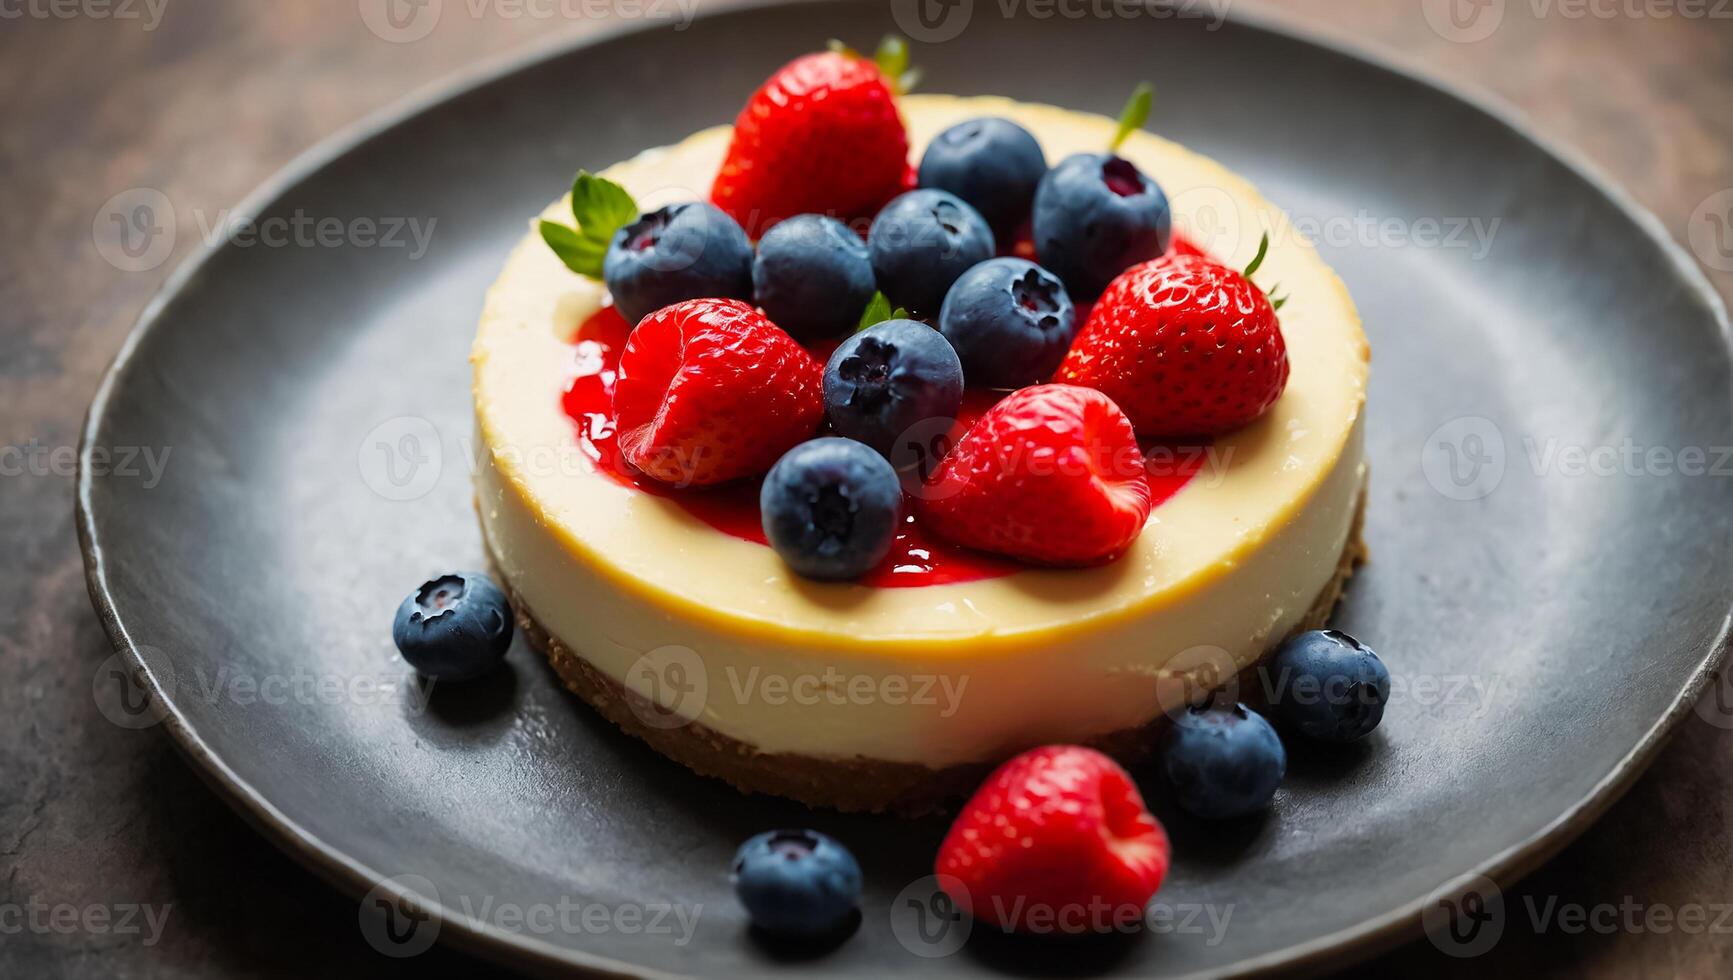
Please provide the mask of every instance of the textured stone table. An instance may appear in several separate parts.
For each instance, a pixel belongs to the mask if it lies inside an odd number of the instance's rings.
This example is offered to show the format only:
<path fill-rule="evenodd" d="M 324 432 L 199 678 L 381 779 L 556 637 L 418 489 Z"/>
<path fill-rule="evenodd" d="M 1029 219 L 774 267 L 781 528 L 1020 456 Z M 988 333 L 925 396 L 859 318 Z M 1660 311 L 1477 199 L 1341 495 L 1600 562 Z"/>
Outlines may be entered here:
<path fill-rule="evenodd" d="M 355 904 L 279 853 L 204 786 L 160 731 L 128 732 L 105 721 L 92 702 L 92 678 L 111 650 L 89 607 L 71 521 L 71 460 L 79 422 L 97 381 L 143 304 L 210 223 L 295 154 L 357 118 L 484 58 L 597 30 L 600 22 L 561 14 L 562 4 L 453 3 L 432 33 L 412 43 L 388 43 L 367 26 L 378 0 L 241 3 L 201 0 L 0 0 L 0 399 L 0 732 L 0 977 L 469 974 L 478 964 L 448 950 L 396 962 L 374 955 L 358 932 Z M 1732 204 L 1733 147 L 1733 7 L 1714 0 L 1279 0 L 1226 0 L 1233 12 L 1269 16 L 1379 51 L 1513 102 L 1546 134 L 1578 148 L 1626 186 L 1684 242 L 1696 220 L 1702 260 L 1733 270 L 1733 243 L 1705 237 L 1708 208 Z M 1715 925 L 1733 895 L 1733 734 L 1693 716 L 1647 775 L 1592 830 L 1508 895 L 1504 938 L 1472 968 L 1535 977 L 1733 976 L 1733 920 Z M 168 261 L 125 272 L 98 250 L 92 226 L 113 194 L 155 187 L 175 204 L 182 232 Z M 1446 973 L 1459 966 L 1422 940 L 1366 967 L 1371 972 Z M 1701 905 L 1707 917 L 1698 930 L 1651 928 L 1653 909 L 1683 920 Z M 1733 295 L 1733 273 L 1710 271 L 1723 295 Z M 1589 919 L 1578 935 L 1567 930 L 1575 906 Z M 1562 912 L 1537 930 L 1529 910 Z M 1589 915 L 1597 905 L 1637 911 Z"/>

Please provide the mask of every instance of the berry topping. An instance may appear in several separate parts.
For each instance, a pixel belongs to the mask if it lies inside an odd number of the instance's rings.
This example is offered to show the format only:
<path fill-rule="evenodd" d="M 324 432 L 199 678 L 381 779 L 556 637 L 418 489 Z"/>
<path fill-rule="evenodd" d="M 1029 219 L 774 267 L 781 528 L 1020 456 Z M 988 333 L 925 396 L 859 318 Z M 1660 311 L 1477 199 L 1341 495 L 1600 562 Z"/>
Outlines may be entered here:
<path fill-rule="evenodd" d="M 994 255 L 994 236 L 980 213 L 951 193 L 923 188 L 902 195 L 890 202 L 873 221 L 868 237 L 870 256 L 878 287 L 891 301 L 922 316 L 936 316 L 949 288 L 966 269 Z"/>
<path fill-rule="evenodd" d="M 1369 734 L 1380 722 L 1390 695 L 1390 673 L 1375 652 L 1347 634 L 1334 630 L 1311 630 L 1289 639 L 1262 670 L 1275 717 L 1307 737 L 1334 742 L 1350 742 Z"/>
<path fill-rule="evenodd" d="M 1144 463 L 1130 423 L 1109 398 L 1092 389 L 1053 384 L 1021 389 L 1007 396 L 978 420 L 939 465 L 918 496 L 917 511 L 933 532 L 961 545 L 1049 565 L 1092 565 L 1113 560 L 1137 538 L 1150 514 L 1152 498 Z"/>
<path fill-rule="evenodd" d="M 836 432 L 872 447 L 887 458 L 903 464 L 901 440 L 946 432 L 952 427 L 963 399 L 964 373 L 957 354 L 943 336 L 929 326 L 909 319 L 892 319 L 876 324 L 842 342 L 825 366 L 823 386 L 827 416 Z"/>
<path fill-rule="evenodd" d="M 815 579 L 838 580 L 857 578 L 878 565 L 890 551 L 902 516 L 903 493 L 896 472 L 879 452 L 851 439 L 831 437 L 808 441 L 789 451 L 773 466 L 761 489 L 760 504 L 764 533 L 771 547 L 799 574 Z"/>
<path fill-rule="evenodd" d="M 987 388 L 1016 388 L 1048 381 L 1066 354 L 1077 329 L 1074 307 L 1060 279 L 1025 259 L 1007 257 L 989 260 L 972 267 L 959 278 L 945 298 L 939 318 L 939 329 L 957 351 L 970 384 Z"/>
<path fill-rule="evenodd" d="M 752 244 L 736 221 L 709 203 L 681 203 L 658 209 L 621 228 L 612 239 L 604 260 L 604 278 L 617 308 L 628 323 L 635 323 L 653 311 L 683 300 L 702 298 L 752 298 Z"/>
<path fill-rule="evenodd" d="M 542 220 L 539 226 L 543 239 L 569 269 L 589 278 L 606 282 L 621 315 L 631 324 L 660 307 L 685 299 L 708 297 L 751 299 L 752 244 L 735 222 L 710 204 L 678 203 L 641 216 L 629 192 L 616 183 L 580 170 L 574 181 L 570 197 L 576 228 Z"/>
<path fill-rule="evenodd" d="M 1171 236 L 1171 212 L 1166 196 L 1159 187 L 1128 161 L 1105 154 L 1078 154 L 1066 158 L 1044 176 L 1033 202 L 1032 233 L 1039 262 L 1059 276 L 1078 300 L 1092 299 L 1118 274 L 1135 263 L 1155 258 L 1166 252 Z"/>
<path fill-rule="evenodd" d="M 803 56 L 782 67 L 753 94 L 735 122 L 731 143 L 711 191 L 711 199 L 756 237 L 781 220 L 803 213 L 819 213 L 847 219 L 868 217 L 908 185 L 907 137 L 893 97 L 908 65 L 906 46 L 888 38 L 875 62 L 842 49 Z"/>
<path fill-rule="evenodd" d="M 822 367 L 793 339 L 746 303 L 724 299 L 691 299 L 657 310 L 639 323 L 628 338 L 619 360 L 614 392 L 618 444 L 623 457 L 639 471 L 663 483 L 684 486 L 712 484 L 765 472 L 784 452 L 811 436 L 823 420 Z"/>
<path fill-rule="evenodd" d="M 1076 302 L 1092 301 L 1115 276 L 1135 263 L 1162 256 L 1170 245 L 1172 218 L 1169 202 L 1160 187 L 1129 161 L 1116 155 L 1119 147 L 1130 134 L 1140 128 L 1148 116 L 1153 95 L 1148 85 L 1139 85 L 1122 111 L 1117 131 L 1106 154 L 1082 153 L 1069 156 L 1044 175 L 1033 198 L 1031 232 L 1037 260 L 1064 281 Z"/>
<path fill-rule="evenodd" d="M 811 938 L 826 935 L 844 926 L 858 905 L 863 881 L 858 862 L 844 846 L 828 836 L 809 830 L 783 830 L 758 834 L 741 845 L 732 864 L 732 878 L 736 894 L 756 927 L 780 936 Z"/>
<path fill-rule="evenodd" d="M 970 119 L 944 130 L 929 145 L 921 161 L 918 173 L 919 186 L 948 191 L 976 208 L 989 223 L 997 238 L 1006 242 L 1028 218 L 1036 187 L 1048 168 L 1044 154 L 1035 137 L 1016 123 L 997 117 Z"/>
<path fill-rule="evenodd" d="M 1057 380 L 1092 387 L 1107 393 L 1127 414 L 1142 439 L 1213 435 L 1241 427 L 1262 415 L 1282 393 L 1289 375 L 1289 360 L 1273 304 L 1244 274 L 1203 257 L 1174 255 L 1134 267 L 1113 281 L 1096 303 L 1057 373 Z"/>
<path fill-rule="evenodd" d="M 1170 864 L 1170 843 L 1161 825 L 1148 811 L 1136 786 L 1120 766 L 1094 749 L 1061 745 L 1038 748 L 1013 758 L 988 777 L 956 819 L 939 850 L 935 868 L 953 901 L 976 918 L 1004 929 L 1035 933 L 1105 932 L 1140 921 L 1146 904 L 1158 889 Z"/>
<path fill-rule="evenodd" d="M 393 622 L 393 639 L 406 661 L 418 671 L 437 680 L 466 680 L 487 673 L 501 662 L 510 644 L 514 629 L 513 612 L 505 595 L 487 576 L 477 573 L 452 573 L 427 582 L 401 602 Z"/>
<path fill-rule="evenodd" d="M 1230 819 L 1265 808 L 1278 788 L 1285 772 L 1286 755 L 1278 735 L 1268 721 L 1241 703 L 1188 709 L 1177 714 L 1161 748 L 1163 764 L 1177 802 L 1186 810 L 1205 819 Z"/>
<path fill-rule="evenodd" d="M 848 333 L 875 292 L 873 273 L 865 244 L 858 235 L 836 219 L 810 214 L 797 216 L 777 225 L 764 235 L 751 269 L 755 298 L 768 317 L 796 337 L 808 341 Z"/>

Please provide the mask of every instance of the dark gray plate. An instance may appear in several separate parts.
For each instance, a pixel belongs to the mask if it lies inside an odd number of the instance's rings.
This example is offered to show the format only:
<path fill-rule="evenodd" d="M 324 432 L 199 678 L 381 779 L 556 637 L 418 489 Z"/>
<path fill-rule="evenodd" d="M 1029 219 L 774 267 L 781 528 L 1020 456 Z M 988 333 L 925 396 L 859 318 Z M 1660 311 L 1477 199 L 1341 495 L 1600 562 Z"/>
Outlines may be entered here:
<path fill-rule="evenodd" d="M 799 964 L 877 976 L 891 970 L 1168 974 L 1321 963 L 1412 935 L 1427 897 L 1524 872 L 1584 827 L 1631 781 L 1706 683 L 1727 629 L 1733 480 L 1689 473 L 1695 452 L 1733 445 L 1726 312 L 1683 253 L 1622 195 L 1496 113 L 1394 69 L 1264 26 L 1185 19 L 1017 21 L 979 3 L 968 31 L 917 52 L 930 91 L 998 94 L 1111 113 L 1135 79 L 1151 78 L 1162 93 L 1154 127 L 1250 176 L 1317 237 L 1361 304 L 1376 356 L 1369 418 L 1371 563 L 1356 580 L 1338 622 L 1383 650 L 1400 685 L 1381 732 L 1366 745 L 1337 754 L 1295 750 L 1289 779 L 1268 819 L 1222 827 L 1198 825 L 1162 808 L 1160 782 L 1142 775 L 1175 839 L 1177 862 L 1160 899 L 1195 926 L 1060 948 L 975 934 L 957 954 L 892 934 L 892 898 L 926 873 L 944 823 L 844 817 L 736 794 L 657 757 L 567 697 L 521 641 L 502 676 L 471 690 L 444 689 L 419 710 L 386 628 L 399 597 L 433 571 L 482 563 L 470 502 L 467 350 L 484 291 L 531 216 L 581 166 L 598 167 L 728 118 L 769 69 L 831 35 L 866 43 L 894 25 L 882 8 L 850 5 L 747 10 L 538 57 L 404 110 L 309 155 L 240 209 L 263 218 L 409 219 L 434 226 L 430 247 L 277 247 L 224 243 L 188 263 L 147 311 L 92 405 L 77 496 L 91 592 L 112 638 L 143 671 L 171 732 L 213 783 L 280 843 L 345 889 L 420 892 L 442 918 L 410 935 L 408 949 L 435 933 L 526 964 L 714 974 L 796 967 L 749 936 L 727 887 L 725 865 L 738 840 L 768 826 L 817 825 L 853 845 L 869 875 L 863 921 L 852 940 Z M 134 447 L 171 453 L 159 483 L 91 456 Z M 566 930 L 512 912 L 561 904 L 598 908 Z M 698 920 L 648 928 L 664 905 Z"/>

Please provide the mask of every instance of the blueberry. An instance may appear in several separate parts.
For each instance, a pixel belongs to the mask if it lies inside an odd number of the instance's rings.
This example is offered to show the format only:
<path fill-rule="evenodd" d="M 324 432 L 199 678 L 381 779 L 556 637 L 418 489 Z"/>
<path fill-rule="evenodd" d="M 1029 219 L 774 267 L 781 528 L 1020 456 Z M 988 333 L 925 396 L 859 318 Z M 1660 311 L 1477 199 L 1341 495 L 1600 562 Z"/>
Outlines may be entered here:
<path fill-rule="evenodd" d="M 1163 746 L 1163 764 L 1177 802 L 1186 810 L 1205 819 L 1225 819 L 1245 815 L 1264 807 L 1273 796 L 1285 773 L 1285 752 L 1275 729 L 1261 716 L 1240 704 L 1187 709 L 1176 717 Z"/>
<path fill-rule="evenodd" d="M 1125 159 L 1108 154 L 1077 154 L 1066 158 L 1044 176 L 1036 192 L 1032 212 L 1032 233 L 1039 262 L 1062 279 L 1075 299 L 1092 300 L 1121 272 L 1132 265 L 1164 255 L 1170 243 L 1172 218 L 1168 199 L 1159 186 Z"/>
<path fill-rule="evenodd" d="M 943 303 L 938 328 L 957 353 L 970 384 L 988 388 L 1017 388 L 1046 382 L 1058 368 L 1077 331 L 1074 307 L 1063 284 L 1055 275 L 1027 260 L 1007 257 L 988 260 L 969 269 L 954 284 Z"/>
<path fill-rule="evenodd" d="M 1350 742 L 1369 734 L 1380 722 L 1390 694 L 1390 674 L 1376 653 L 1345 633 L 1334 630 L 1314 630 L 1301 633 L 1284 643 L 1263 671 L 1274 715 L 1307 737 L 1334 742 Z"/>
<path fill-rule="evenodd" d="M 405 660 L 421 673 L 439 680 L 466 680 L 486 673 L 501 663 L 513 635 L 513 613 L 506 596 L 487 576 L 477 573 L 453 573 L 427 582 L 401 602 L 393 622 L 393 638 Z"/>
<path fill-rule="evenodd" d="M 892 303 L 924 316 L 936 314 L 949 287 L 966 269 L 994 255 L 994 236 L 981 214 L 953 194 L 941 190 L 923 189 L 901 194 L 882 209 L 869 230 L 868 247 L 877 285 Z"/>
<path fill-rule="evenodd" d="M 762 527 L 771 546 L 794 571 L 806 577 L 829 580 L 854 579 L 875 567 L 889 552 L 902 517 L 902 493 L 899 478 L 885 458 L 872 449 L 852 439 L 829 437 L 808 441 L 789 451 L 771 468 L 760 490 Z"/>
<path fill-rule="evenodd" d="M 826 364 L 822 388 L 828 418 L 835 432 L 873 448 L 889 459 L 899 459 L 900 440 L 906 436 L 922 437 L 927 428 L 949 431 L 960 407 L 964 388 L 964 371 L 956 351 L 939 332 L 921 322 L 899 319 L 881 322 L 843 341 Z"/>
<path fill-rule="evenodd" d="M 633 325 L 648 314 L 673 303 L 696 298 L 752 299 L 753 250 L 747 235 L 731 217 L 707 202 L 673 204 L 643 215 L 616 231 L 604 258 L 603 275 L 619 314 Z"/>
<path fill-rule="evenodd" d="M 825 216 L 808 214 L 784 220 L 769 230 L 760 241 L 752 272 L 755 300 L 771 321 L 797 338 L 807 340 L 840 335 L 854 327 L 875 290 L 873 272 L 865 243 L 842 222 Z"/>
<path fill-rule="evenodd" d="M 1007 240 L 1028 217 L 1035 190 L 1047 169 L 1045 156 L 1035 137 L 1017 124 L 1002 118 L 991 117 L 968 120 L 949 127 L 936 137 L 923 155 L 918 174 L 919 187 L 946 190 L 973 206 L 984 217 L 1000 240 Z"/>
<path fill-rule="evenodd" d="M 732 866 L 732 879 L 737 896 L 756 926 L 769 932 L 790 937 L 815 937 L 831 933 L 846 923 L 860 901 L 862 886 L 861 869 L 852 854 L 836 840 L 812 830 L 781 830 L 755 835 L 739 847 Z"/>

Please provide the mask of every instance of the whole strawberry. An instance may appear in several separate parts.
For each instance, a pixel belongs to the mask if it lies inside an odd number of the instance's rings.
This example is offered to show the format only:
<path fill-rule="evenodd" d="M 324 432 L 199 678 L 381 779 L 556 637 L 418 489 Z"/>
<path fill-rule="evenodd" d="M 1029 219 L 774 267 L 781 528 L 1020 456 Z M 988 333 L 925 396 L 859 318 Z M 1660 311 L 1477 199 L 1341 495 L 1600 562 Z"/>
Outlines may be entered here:
<path fill-rule="evenodd" d="M 1172 254 L 1129 268 L 1107 286 L 1075 340 L 1054 379 L 1103 391 L 1123 409 L 1140 438 L 1149 439 L 1215 435 L 1245 426 L 1266 412 L 1286 387 L 1290 366 L 1274 303 L 1249 279 L 1264 255 L 1263 248 L 1244 274 L 1203 256 Z"/>
<path fill-rule="evenodd" d="M 796 341 L 750 306 L 737 300 L 693 299 L 668 306 L 645 317 L 630 334 L 620 356 L 614 394 L 618 444 L 626 461 L 650 477 L 677 486 L 707 485 L 766 472 L 784 452 L 811 437 L 823 420 L 822 367 Z"/>
<path fill-rule="evenodd" d="M 909 186 L 908 139 L 894 99 L 907 76 L 907 48 L 899 39 L 887 39 L 875 61 L 841 48 L 797 58 L 776 72 L 753 94 L 735 122 L 732 141 L 711 190 L 712 201 L 739 222 L 754 239 L 780 220 L 804 213 L 824 214 L 846 220 L 868 217 Z"/>
<path fill-rule="evenodd" d="M 925 526 L 954 543 L 1042 564 L 1067 566 L 1101 564 L 1120 555 L 1140 534 L 1152 507 L 1145 466 L 1131 424 L 1110 399 L 1097 390 L 1053 383 L 1017 390 L 995 405 L 966 432 L 920 490 L 915 504 Z"/>
<path fill-rule="evenodd" d="M 1136 786 L 1122 768 L 1099 751 L 1060 744 L 1032 750 L 1008 761 L 987 779 L 958 816 L 940 847 L 935 869 L 951 899 L 975 918 L 1005 929 L 1030 933 L 1085 933 L 1127 928 L 1141 921 L 1145 905 L 1160 886 L 1170 864 L 1170 843 L 1160 823 L 1149 813 Z"/>

